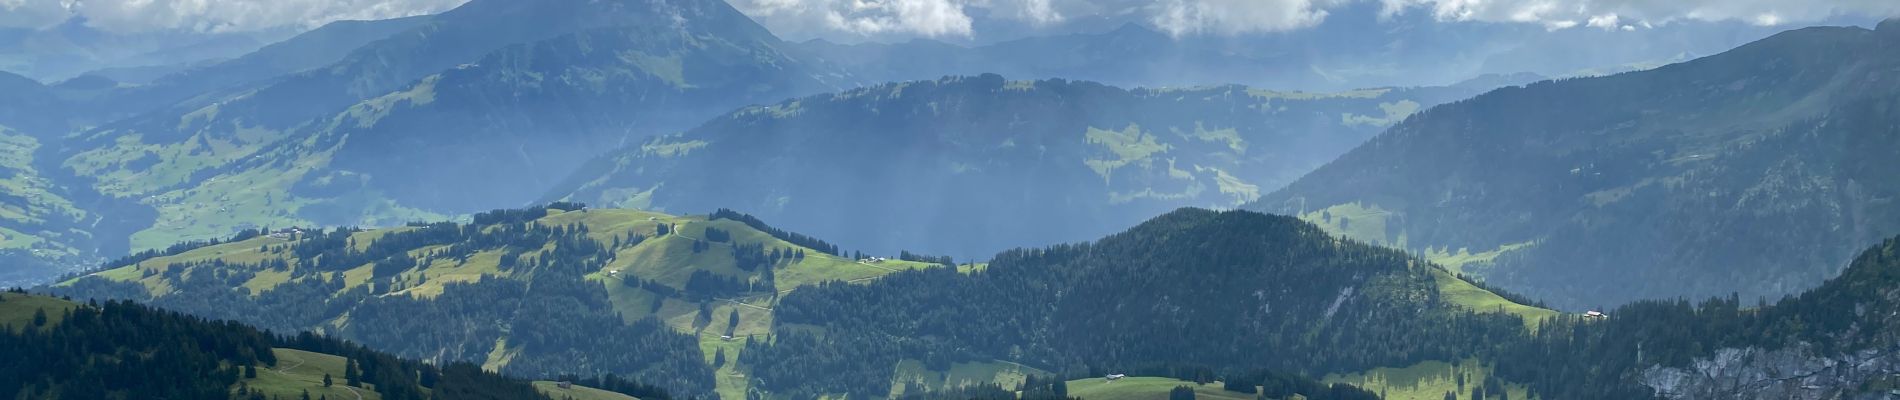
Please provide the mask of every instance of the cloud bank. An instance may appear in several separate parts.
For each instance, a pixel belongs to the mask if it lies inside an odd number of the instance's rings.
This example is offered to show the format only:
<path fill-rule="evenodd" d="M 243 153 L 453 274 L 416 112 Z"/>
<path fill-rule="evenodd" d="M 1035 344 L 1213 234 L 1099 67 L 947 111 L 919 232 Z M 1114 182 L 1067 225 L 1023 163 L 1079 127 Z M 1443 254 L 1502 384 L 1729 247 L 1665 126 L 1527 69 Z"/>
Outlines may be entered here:
<path fill-rule="evenodd" d="M 1832 17 L 1850 15 L 1885 17 L 1900 15 L 1900 1 L 1890 0 L 1490 0 L 1380 0 L 1385 14 L 1392 15 L 1418 10 L 1428 11 L 1439 21 L 1470 21 L 1536 23 L 1555 29 L 1561 29 L 1580 26 L 1596 28 L 1629 30 L 1683 21 L 1738 21 L 1767 26 L 1818 21 Z"/>
<path fill-rule="evenodd" d="M 1386 16 L 1425 11 L 1438 21 L 1538 24 L 1550 29 L 1593 28 L 1612 30 L 1634 30 L 1684 21 L 1738 21 L 1761 25 L 1780 25 L 1820 21 L 1832 17 L 1852 15 L 1882 17 L 1900 15 L 1900 0 L 1159 0 L 1145 1 L 1123 0 L 734 0 L 735 5 L 779 31 L 795 32 L 793 36 L 824 36 L 828 33 L 871 37 L 894 34 L 931 37 L 970 36 L 970 10 L 987 9 L 990 15 L 1035 24 L 1052 24 L 1076 16 L 1123 14 L 1175 35 L 1224 35 L 1292 30 L 1321 25 L 1332 11 L 1356 2 L 1378 3 Z"/>
<path fill-rule="evenodd" d="M 440 12 L 462 4 L 465 0 L 0 0 L 0 26 L 33 28 L 55 25 L 73 17 L 84 17 L 92 28 L 121 33 L 178 30 L 205 32 L 243 32 L 288 27 L 312 28 L 332 21 L 355 19 L 383 19 Z"/>
<path fill-rule="evenodd" d="M 1682 21 L 1739 21 L 1762 25 L 1798 24 L 1844 15 L 1900 16 L 1900 0 L 730 0 L 733 5 L 784 35 L 795 37 L 856 37 L 866 39 L 913 37 L 970 37 L 973 32 L 973 12 L 1040 27 L 1078 17 L 1105 16 L 1144 23 L 1175 35 L 1224 35 L 1304 29 L 1324 23 L 1331 12 L 1354 2 L 1377 3 L 1386 16 L 1423 12 L 1440 21 L 1540 24 L 1550 29 L 1586 28 L 1632 30 Z M 452 8 L 467 0 L 0 0 L 0 27 L 45 27 L 81 15 L 95 28 L 124 33 L 163 30 L 236 32 L 288 27 L 312 27 L 340 19 L 378 19 L 432 13 Z"/>

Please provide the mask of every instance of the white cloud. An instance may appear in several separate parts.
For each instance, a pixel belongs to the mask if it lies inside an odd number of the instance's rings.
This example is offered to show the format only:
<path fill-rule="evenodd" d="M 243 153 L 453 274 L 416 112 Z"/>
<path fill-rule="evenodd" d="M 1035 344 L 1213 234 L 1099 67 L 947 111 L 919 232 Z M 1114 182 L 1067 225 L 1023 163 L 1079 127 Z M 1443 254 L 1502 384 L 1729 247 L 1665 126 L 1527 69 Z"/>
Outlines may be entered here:
<path fill-rule="evenodd" d="M 1037 24 L 1048 24 L 1063 21 L 1063 15 L 1055 10 L 1050 0 L 1025 0 L 1020 15 Z"/>
<path fill-rule="evenodd" d="M 863 36 L 895 34 L 936 37 L 943 36 L 968 36 L 971 32 L 972 19 L 963 11 L 968 4 L 967 0 L 732 0 L 734 6 L 758 19 L 782 34 L 790 33 L 795 36 L 816 35 L 826 32 L 840 32 Z"/>
<path fill-rule="evenodd" d="M 0 7 L 6 15 L 0 15 L 0 25 L 25 26 L 48 26 L 59 23 L 71 16 L 84 16 L 91 27 L 114 32 L 131 33 L 162 30 L 185 30 L 207 32 L 251 31 L 283 27 L 313 27 L 337 20 L 354 19 L 380 19 L 434 13 L 458 6 L 467 0 L 0 0 Z"/>
<path fill-rule="evenodd" d="M 1538 24 L 1550 29 L 1586 27 L 1610 30 L 1631 30 L 1682 21 L 1737 21 L 1762 25 L 1802 24 L 1841 15 L 1900 16 L 1900 0 L 729 0 L 737 7 L 787 37 L 831 37 L 841 35 L 864 38 L 973 36 L 971 10 L 985 8 L 990 16 L 1043 27 L 1082 17 L 1104 16 L 1145 22 L 1176 35 L 1249 33 L 1301 29 L 1323 23 L 1330 13 L 1351 2 L 1378 2 L 1387 16 L 1422 11 L 1443 22 L 1474 21 Z M 135 32 L 176 29 L 204 31 L 246 31 L 290 26 L 311 27 L 339 19 L 374 19 L 440 12 L 467 0 L 0 0 L 0 27 L 41 27 L 54 25 L 73 15 L 85 16 L 94 27 L 117 32 Z"/>
<path fill-rule="evenodd" d="M 1174 34 L 1227 34 L 1295 29 L 1312 26 L 1324 20 L 1328 13 L 1325 9 L 1351 0 L 1164 0 L 1157 2 L 1122 0 L 732 0 L 735 6 L 782 34 L 795 37 L 826 36 L 831 33 L 842 33 L 853 36 L 898 35 L 935 37 L 971 35 L 972 19 L 967 11 L 973 9 L 988 9 L 991 15 L 1039 26 L 1063 22 L 1072 16 L 1136 14 L 1137 19 Z"/>
<path fill-rule="evenodd" d="M 1393 15 L 1417 9 L 1425 10 L 1441 21 L 1473 21 L 1537 23 L 1560 29 L 1579 25 L 1577 21 L 1587 21 L 1582 25 L 1596 28 L 1628 30 L 1686 20 L 1703 21 L 1737 21 L 1769 26 L 1818 21 L 1836 16 L 1853 15 L 1882 17 L 1900 15 L 1900 1 L 1892 0 L 1381 0 L 1384 14 Z"/>
<path fill-rule="evenodd" d="M 1176 36 L 1188 34 L 1231 34 L 1288 30 L 1308 27 L 1321 23 L 1329 13 L 1323 8 L 1332 4 L 1318 4 L 1313 0 L 1166 0 L 1157 5 L 1151 21 L 1155 26 Z"/>
<path fill-rule="evenodd" d="M 0 0 L 0 27 L 20 27 L 35 28 L 53 25 L 68 18 L 70 14 L 66 5 L 59 0 Z"/>

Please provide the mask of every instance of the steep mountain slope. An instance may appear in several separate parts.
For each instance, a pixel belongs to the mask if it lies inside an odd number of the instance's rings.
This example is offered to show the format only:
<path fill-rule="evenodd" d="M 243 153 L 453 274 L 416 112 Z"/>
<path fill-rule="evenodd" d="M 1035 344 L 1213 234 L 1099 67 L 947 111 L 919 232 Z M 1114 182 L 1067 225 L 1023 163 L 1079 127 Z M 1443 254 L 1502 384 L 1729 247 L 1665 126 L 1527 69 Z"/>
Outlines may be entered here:
<path fill-rule="evenodd" d="M 441 212 L 466 213 L 496 204 L 521 204 L 535 199 L 582 162 L 609 148 L 656 134 L 684 128 L 743 105 L 767 102 L 828 88 L 815 78 L 816 70 L 777 50 L 777 40 L 769 36 L 739 37 L 702 29 L 634 27 L 581 33 L 489 55 L 472 67 L 441 74 L 412 89 L 410 93 L 429 91 L 431 98 L 387 103 L 386 109 L 357 109 L 327 121 L 337 125 L 316 140 L 338 146 L 324 175 L 362 177 L 362 187 L 384 193 L 400 204 Z"/>
<path fill-rule="evenodd" d="M 1509 88 L 1423 112 L 1278 192 L 1266 196 L 1249 208 L 1305 216 L 1351 236 L 1421 251 L 1490 261 L 1473 263 L 1466 270 L 1513 290 L 1532 292 L 1565 308 L 1619 304 L 1640 298 L 1703 297 L 1739 292 L 1744 298 L 1777 297 L 1809 287 L 1836 273 L 1858 249 L 1900 229 L 1900 209 L 1893 200 L 1900 192 L 1892 177 L 1900 175 L 1900 135 L 1895 125 L 1900 88 L 1900 22 L 1890 20 L 1872 31 L 1858 28 L 1811 28 L 1787 32 L 1722 54 L 1648 71 Z"/>
<path fill-rule="evenodd" d="M 660 386 L 679 396 L 711 394 L 717 381 L 726 386 L 727 374 L 713 375 L 714 347 L 737 345 L 718 338 L 723 335 L 763 334 L 770 325 L 770 303 L 777 293 L 830 280 L 862 282 L 899 270 L 931 265 L 899 261 L 862 263 L 837 256 L 836 245 L 775 229 L 737 213 L 679 217 L 630 210 L 586 210 L 558 203 L 555 207 L 480 213 L 473 224 L 437 223 L 368 231 L 335 230 L 267 235 L 253 231 L 227 241 L 186 244 L 113 262 L 108 268 L 50 289 L 79 297 L 132 299 L 212 318 L 231 319 L 278 331 L 316 330 L 403 356 L 443 363 L 465 361 L 519 376 L 619 374 Z"/>
<path fill-rule="evenodd" d="M 72 266 L 97 261 L 91 257 L 93 242 L 83 225 L 90 213 L 62 195 L 63 190 L 52 179 L 39 173 L 34 154 L 41 148 L 39 138 L 0 125 L 0 262 L 8 266 L 0 269 L 0 286 L 21 286 L 35 283 Z"/>
<path fill-rule="evenodd" d="M 549 2 L 476 1 L 430 19 L 426 24 L 358 49 L 334 65 L 307 71 L 228 97 L 206 97 L 92 131 L 66 152 L 65 164 L 108 196 L 132 198 L 157 210 L 158 220 L 130 238 L 133 249 L 158 248 L 176 241 L 224 237 L 242 229 L 267 225 L 386 225 L 532 201 L 579 162 L 630 139 L 676 129 L 739 106 L 827 89 L 810 67 L 777 50 L 778 40 L 724 3 L 713 0 L 674 0 L 661 2 L 564 0 Z"/>
<path fill-rule="evenodd" d="M 471 398 L 496 399 L 547 399 L 526 382 L 502 377 L 467 364 L 453 364 L 443 367 L 400 359 L 340 341 L 309 335 L 282 337 L 233 323 L 209 321 L 126 302 L 83 305 L 55 298 L 9 292 L 0 294 L 0 324 L 11 328 L 0 331 L 0 354 L 12 361 L 0 368 L 0 393 L 16 398 L 74 399 L 140 398 L 245 399 L 310 397 L 376 399 Z"/>
<path fill-rule="evenodd" d="M 6 126 L 10 128 L 48 137 L 64 133 L 68 111 L 64 109 L 62 102 L 50 89 L 39 82 L 26 77 L 5 72 L 0 72 L 0 126 Z"/>
<path fill-rule="evenodd" d="M 654 139 L 590 162 L 552 197 L 646 209 L 701 212 L 715 205 L 753 210 L 788 227 L 890 253 L 904 249 L 977 258 L 1011 246 L 1067 242 L 1098 236 L 1181 206 L 1231 207 L 1255 199 L 1262 190 L 1277 187 L 1420 108 L 1476 93 L 1468 89 L 1375 89 L 1325 94 L 1270 91 L 1231 86 L 1179 89 L 1119 89 L 1085 81 L 1008 81 L 996 74 L 890 84 L 739 110 L 682 134 Z"/>
<path fill-rule="evenodd" d="M 0 262 L 10 267 L 0 269 L 0 286 L 16 286 L 30 283 L 58 273 L 64 267 L 90 261 L 92 242 L 81 226 L 88 213 L 66 195 L 59 182 L 43 173 L 44 161 L 39 155 L 43 143 L 57 140 L 70 122 L 66 104 L 55 96 L 50 89 L 28 78 L 0 72 Z"/>
<path fill-rule="evenodd" d="M 1499 374 L 1530 384 L 1546 398 L 1784 399 L 1887 399 L 1900 385 L 1900 283 L 1900 238 L 1892 238 L 1861 253 L 1842 274 L 1805 293 L 1772 304 L 1749 309 L 1737 298 L 1716 299 L 1693 305 L 1686 301 L 1644 301 L 1613 310 L 1606 319 L 1559 318 L 1551 320 L 1534 340 L 1506 347 L 1497 358 Z"/>
<path fill-rule="evenodd" d="M 1064 376 L 1151 375 L 1155 371 L 1208 371 L 1198 376 L 1238 377 L 1259 369 L 1319 374 L 1465 357 L 1527 332 L 1521 319 L 1492 309 L 1473 310 L 1443 295 L 1439 280 L 1452 279 L 1434 266 L 1396 251 L 1333 238 L 1315 226 L 1291 218 L 1240 211 L 1220 212 L 1184 208 L 1095 242 L 1001 253 L 981 272 L 960 273 L 941 268 L 894 274 L 867 285 L 827 285 L 790 293 L 778 303 L 776 338 L 770 342 L 749 343 L 739 359 L 766 390 L 797 394 L 840 393 L 877 397 L 890 390 L 891 363 L 914 358 L 929 364 L 999 359 L 1040 366 Z"/>

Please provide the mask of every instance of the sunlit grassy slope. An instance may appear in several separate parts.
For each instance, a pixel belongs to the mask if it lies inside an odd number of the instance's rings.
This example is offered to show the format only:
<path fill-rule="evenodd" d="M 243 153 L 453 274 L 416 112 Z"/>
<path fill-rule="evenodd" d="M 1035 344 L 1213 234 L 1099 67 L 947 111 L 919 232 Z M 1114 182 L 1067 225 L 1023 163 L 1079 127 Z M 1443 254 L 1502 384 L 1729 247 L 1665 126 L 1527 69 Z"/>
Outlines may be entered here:
<path fill-rule="evenodd" d="M 1070 396 L 1088 400 L 1148 400 L 1169 398 L 1169 391 L 1178 386 L 1188 386 L 1195 389 L 1196 399 L 1219 400 L 1256 400 L 1256 395 L 1228 391 L 1224 390 L 1219 382 L 1201 385 L 1172 378 L 1146 377 L 1129 377 L 1112 381 L 1101 378 L 1091 378 L 1068 381 L 1067 385 Z"/>
<path fill-rule="evenodd" d="M 638 400 L 637 398 L 619 393 L 579 386 L 572 386 L 568 388 L 560 388 L 557 382 L 549 381 L 537 381 L 532 383 L 535 388 L 552 399 L 561 400 Z"/>
<path fill-rule="evenodd" d="M 1459 275 L 1469 273 L 1470 269 L 1488 265 L 1501 255 L 1531 246 L 1531 242 L 1503 246 L 1498 249 L 1473 253 L 1465 248 L 1455 252 L 1445 249 L 1430 249 L 1424 258 L 1445 269 L 1434 268 L 1434 276 L 1440 292 L 1447 301 L 1477 312 L 1502 312 L 1522 317 L 1530 328 L 1535 329 L 1543 319 L 1558 315 L 1557 311 L 1515 303 L 1490 291 L 1477 287 Z M 1388 225 L 1395 214 L 1374 205 L 1355 202 L 1322 207 L 1302 214 L 1298 217 L 1336 236 L 1371 243 L 1403 248 L 1407 241 L 1402 232 L 1388 231 Z"/>
<path fill-rule="evenodd" d="M 1560 315 L 1557 311 L 1515 303 L 1496 294 L 1478 287 L 1453 275 L 1449 272 L 1434 268 L 1433 271 L 1440 295 L 1447 301 L 1477 312 L 1499 312 L 1514 315 L 1524 319 L 1528 328 L 1536 329 L 1544 319 Z"/>
<path fill-rule="evenodd" d="M 16 332 L 23 329 L 31 324 L 36 311 L 44 312 L 47 318 L 47 326 L 51 326 L 60 322 L 64 317 L 65 312 L 75 307 L 75 303 L 52 297 L 23 295 L 12 293 L 0 293 L 0 326 L 9 326 Z"/>
<path fill-rule="evenodd" d="M 244 383 L 250 388 L 262 391 L 267 397 L 300 398 L 306 390 L 312 398 L 347 399 L 381 399 L 380 395 L 369 389 L 347 387 L 345 377 L 346 359 L 340 356 L 297 350 L 279 348 L 272 351 L 279 361 L 275 367 L 258 366 L 258 378 L 243 379 Z M 327 373 L 333 380 L 332 386 L 325 387 L 321 381 Z"/>
<path fill-rule="evenodd" d="M 1475 360 L 1464 360 L 1457 363 L 1429 361 L 1402 368 L 1381 368 L 1357 374 L 1329 375 L 1322 380 L 1327 383 L 1345 383 L 1385 395 L 1386 400 L 1443 400 L 1446 393 L 1458 392 L 1458 399 L 1468 399 L 1474 385 L 1480 385 L 1491 374 L 1491 368 Z M 1505 383 L 1510 399 L 1527 399 L 1526 388 L 1521 385 Z M 1458 375 L 1463 375 L 1465 386 L 1459 387 Z M 1494 399 L 1498 396 L 1486 396 Z"/>
<path fill-rule="evenodd" d="M 81 253 L 72 243 L 83 238 L 83 234 L 72 230 L 57 228 L 82 219 L 88 215 L 71 201 L 58 195 L 55 182 L 36 171 L 35 154 L 41 146 L 37 139 L 0 125 L 0 251 L 20 251 L 42 259 L 52 259 Z"/>
<path fill-rule="evenodd" d="M 912 382 L 926 389 L 934 391 L 987 384 L 997 384 L 1006 388 L 1013 388 L 1021 385 L 1028 375 L 1050 375 L 1048 372 L 1014 363 L 999 361 L 954 364 L 948 371 L 932 371 L 919 360 L 902 360 L 896 367 L 892 396 L 902 396 Z"/>

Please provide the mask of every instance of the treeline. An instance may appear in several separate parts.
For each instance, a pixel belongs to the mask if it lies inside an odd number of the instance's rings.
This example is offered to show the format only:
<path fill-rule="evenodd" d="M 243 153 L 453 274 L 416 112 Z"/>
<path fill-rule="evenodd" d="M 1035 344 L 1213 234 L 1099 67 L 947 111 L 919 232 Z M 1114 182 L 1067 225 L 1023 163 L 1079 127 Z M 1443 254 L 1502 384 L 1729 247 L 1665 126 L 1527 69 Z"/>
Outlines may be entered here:
<path fill-rule="evenodd" d="M 258 391 L 245 389 L 240 379 L 256 377 L 258 368 L 270 368 L 278 363 L 271 349 L 277 346 L 343 356 L 360 368 L 354 383 L 366 390 L 372 388 L 385 399 L 400 400 L 435 398 L 502 399 L 544 399 L 527 382 L 501 377 L 464 363 L 441 368 L 424 363 L 400 359 L 349 343 L 308 334 L 284 338 L 233 322 L 208 320 L 123 301 L 108 301 L 80 306 L 64 312 L 57 322 L 0 330 L 0 356 L 9 361 L 0 365 L 0 394 L 12 398 L 49 399 L 168 398 L 185 399 L 262 398 Z"/>
<path fill-rule="evenodd" d="M 913 253 L 909 251 L 900 251 L 899 259 L 905 261 L 920 262 L 937 264 L 952 267 L 954 267 L 956 264 L 953 258 L 949 256 L 929 256 L 921 254 Z"/>
<path fill-rule="evenodd" d="M 518 224 L 533 221 L 547 216 L 547 210 L 576 211 L 586 209 L 585 203 L 561 202 L 554 202 L 544 206 L 519 209 L 502 209 L 479 213 L 473 216 L 474 225 Z"/>
<path fill-rule="evenodd" d="M 1550 309 L 1550 305 L 1542 300 L 1532 298 L 1524 294 L 1513 292 L 1503 288 L 1490 284 L 1484 280 L 1462 274 L 1455 273 L 1452 275 L 1461 280 L 1468 282 L 1474 286 L 1497 295 L 1502 298 L 1513 303 L 1534 307 Z"/>
<path fill-rule="evenodd" d="M 1234 373 L 1223 378 L 1221 389 L 1230 392 L 1251 395 L 1263 400 L 1304 398 L 1310 400 L 1381 400 L 1380 394 L 1347 384 L 1326 384 L 1301 375 L 1260 371 L 1247 373 Z M 1083 379 L 1107 379 L 1102 376 L 1062 376 L 1030 374 L 1013 390 L 991 383 L 954 387 L 942 390 L 930 391 L 915 382 L 907 383 L 905 393 L 898 399 L 937 400 L 985 399 L 1006 400 L 1019 399 L 1058 400 L 1076 399 L 1069 392 L 1068 381 Z M 1211 385 L 1213 376 L 1211 368 L 1176 366 L 1137 371 L 1132 376 L 1173 378 L 1181 380 L 1182 384 L 1170 391 L 1170 398 L 1194 399 L 1195 395 L 1193 386 Z M 1480 387 L 1476 393 L 1484 393 L 1484 389 Z"/>
<path fill-rule="evenodd" d="M 786 249 L 774 247 L 767 250 L 762 242 L 753 244 L 736 244 L 732 246 L 732 255 L 737 267 L 745 271 L 768 270 L 782 263 L 795 263 L 801 261 L 805 258 L 805 251 L 801 249 Z"/>
<path fill-rule="evenodd" d="M 644 384 L 640 382 L 628 379 L 612 374 L 584 377 L 573 375 L 561 375 L 557 380 L 591 388 L 609 391 L 623 394 L 644 400 L 667 400 L 673 397 L 662 388 Z"/>
<path fill-rule="evenodd" d="M 157 249 L 145 250 L 108 261 L 95 268 L 63 275 L 55 279 L 54 282 L 62 282 L 78 278 L 87 274 L 134 265 L 155 258 L 176 255 L 201 248 L 225 243 L 228 241 L 216 239 L 189 241 L 172 244 L 164 249 Z M 258 229 L 248 229 L 238 232 L 231 241 L 240 241 L 259 236 L 264 233 Z"/>
<path fill-rule="evenodd" d="M 837 246 L 816 238 L 797 233 L 789 232 L 769 226 L 757 218 L 747 214 L 741 213 L 727 209 L 721 208 L 710 214 L 708 218 L 712 220 L 726 219 L 740 222 L 756 230 L 767 233 L 771 236 L 798 246 L 812 249 L 829 254 L 842 256 L 843 254 Z"/>
<path fill-rule="evenodd" d="M 1341 243 L 1313 226 L 1289 218 L 1250 213 L 1182 210 L 1094 243 L 1004 252 L 985 271 L 964 275 L 946 267 L 894 273 L 866 286 L 831 282 L 791 293 L 775 307 L 776 322 L 818 326 L 826 332 L 822 338 L 794 331 L 780 333 L 772 344 L 750 343 L 740 358 L 763 388 L 782 393 L 848 393 L 871 397 L 888 395 L 895 362 L 914 358 L 939 371 L 955 363 L 1009 359 L 1066 375 L 1097 376 L 1151 368 L 1190 365 L 1220 366 L 1214 377 L 1269 370 L 1311 375 L 1465 357 L 1527 333 L 1520 318 L 1499 314 L 1474 314 L 1440 300 L 1430 271 L 1401 252 L 1350 242 Z"/>

